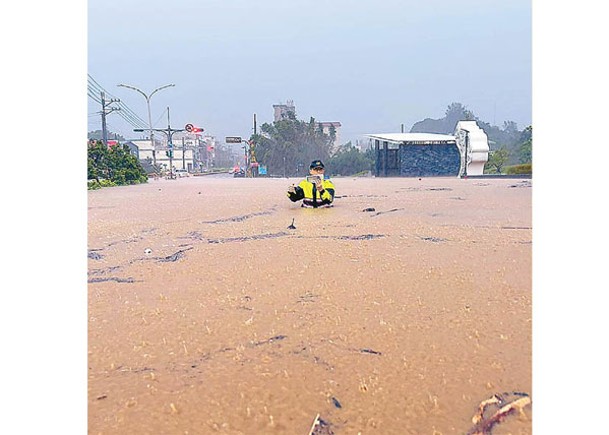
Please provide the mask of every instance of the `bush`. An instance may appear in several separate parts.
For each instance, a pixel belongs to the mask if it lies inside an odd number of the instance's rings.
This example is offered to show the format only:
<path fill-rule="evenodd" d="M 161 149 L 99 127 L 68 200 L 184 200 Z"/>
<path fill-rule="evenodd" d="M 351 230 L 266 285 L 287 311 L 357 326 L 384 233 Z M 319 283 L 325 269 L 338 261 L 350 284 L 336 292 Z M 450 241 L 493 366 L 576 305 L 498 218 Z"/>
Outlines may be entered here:
<path fill-rule="evenodd" d="M 369 154 L 363 153 L 349 142 L 346 144 L 338 148 L 337 152 L 328 160 L 327 165 L 331 172 L 332 175 L 336 175 L 340 174 L 344 176 L 350 176 L 356 174 L 363 174 L 372 169 L 374 162 L 370 157 Z"/>
<path fill-rule="evenodd" d="M 506 174 L 511 175 L 528 174 L 532 174 L 532 163 L 527 163 L 525 164 L 515 165 L 507 167 L 506 168 Z"/>
<path fill-rule="evenodd" d="M 103 179 L 99 180 L 88 180 L 87 186 L 89 191 L 90 190 L 95 190 L 99 189 L 103 187 L 111 187 L 119 185 L 110 180 Z"/>
<path fill-rule="evenodd" d="M 129 147 L 125 145 L 116 145 L 108 148 L 100 141 L 88 144 L 88 166 L 87 171 L 89 180 L 95 180 L 88 183 L 88 189 L 97 189 L 108 186 L 126 185 L 145 183 L 149 180 L 146 172 L 136 157 L 130 154 Z M 104 178 L 105 182 L 96 181 Z"/>

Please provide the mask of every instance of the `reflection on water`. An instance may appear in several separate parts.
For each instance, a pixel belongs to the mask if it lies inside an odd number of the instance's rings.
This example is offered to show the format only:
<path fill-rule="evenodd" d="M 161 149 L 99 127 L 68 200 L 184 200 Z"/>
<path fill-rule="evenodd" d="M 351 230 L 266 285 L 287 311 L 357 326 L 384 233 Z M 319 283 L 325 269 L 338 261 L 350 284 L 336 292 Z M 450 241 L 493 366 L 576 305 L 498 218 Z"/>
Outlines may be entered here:
<path fill-rule="evenodd" d="M 398 434 L 531 433 L 532 406 L 516 400 L 531 397 L 531 188 L 513 189 L 514 180 L 491 180 L 480 183 L 456 179 L 334 179 L 338 194 L 333 208 L 320 210 L 302 209 L 285 198 L 284 189 L 294 180 L 190 178 L 154 181 L 146 185 L 89 191 L 89 432 L 108 434 L 142 433 L 179 434 L 223 433 L 230 434 Z M 513 402 L 509 412 L 493 423 L 493 416 Z"/>

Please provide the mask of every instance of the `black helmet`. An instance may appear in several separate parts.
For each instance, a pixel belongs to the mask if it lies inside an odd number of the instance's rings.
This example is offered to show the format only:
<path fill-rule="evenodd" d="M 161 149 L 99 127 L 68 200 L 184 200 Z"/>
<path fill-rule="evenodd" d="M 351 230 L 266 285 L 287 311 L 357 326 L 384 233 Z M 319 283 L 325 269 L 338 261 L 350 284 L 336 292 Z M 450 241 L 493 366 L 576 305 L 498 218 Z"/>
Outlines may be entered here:
<path fill-rule="evenodd" d="M 310 169 L 317 168 L 326 168 L 321 160 L 313 160 L 310 165 Z"/>

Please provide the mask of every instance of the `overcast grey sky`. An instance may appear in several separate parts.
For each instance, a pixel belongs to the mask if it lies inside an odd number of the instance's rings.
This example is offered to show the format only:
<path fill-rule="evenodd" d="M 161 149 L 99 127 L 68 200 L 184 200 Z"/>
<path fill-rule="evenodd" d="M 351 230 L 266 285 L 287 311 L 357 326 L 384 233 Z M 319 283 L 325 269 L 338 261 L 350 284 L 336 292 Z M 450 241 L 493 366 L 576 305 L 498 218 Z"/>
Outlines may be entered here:
<path fill-rule="evenodd" d="M 274 119 L 272 105 L 294 100 L 298 119 L 342 122 L 341 142 L 362 138 L 365 133 L 397 132 L 403 122 L 407 132 L 414 123 L 425 118 L 442 118 L 449 103 L 460 102 L 484 121 L 501 126 L 505 120 L 515 121 L 521 129 L 531 124 L 531 0 L 432 0 L 428 1 L 396 0 L 363 1 L 345 0 L 320 1 L 316 0 L 176 0 L 171 2 L 156 0 L 132 0 L 123 2 L 88 0 L 88 73 L 105 89 L 124 103 L 147 122 L 146 100 L 134 91 L 117 87 L 118 82 L 133 85 L 147 93 L 167 83 L 175 83 L 175 87 L 160 91 L 151 98 L 153 124 L 157 129 L 167 126 L 165 111 L 169 105 L 172 127 L 180 128 L 187 123 L 194 123 L 221 139 L 228 135 L 249 136 L 255 112 L 259 126 Z M 108 116 L 109 129 L 128 138 L 136 137 L 122 117 L 114 113 Z M 101 129 L 100 105 L 89 99 L 88 130 Z"/>

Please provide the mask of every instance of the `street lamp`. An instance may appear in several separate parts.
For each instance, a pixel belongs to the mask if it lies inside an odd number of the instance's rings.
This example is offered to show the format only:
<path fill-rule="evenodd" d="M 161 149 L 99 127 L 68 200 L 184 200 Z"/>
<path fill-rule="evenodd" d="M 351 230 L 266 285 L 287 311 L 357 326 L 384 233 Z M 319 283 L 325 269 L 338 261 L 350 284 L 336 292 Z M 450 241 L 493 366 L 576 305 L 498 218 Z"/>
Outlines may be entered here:
<path fill-rule="evenodd" d="M 136 91 L 143 95 L 146 100 L 147 104 L 148 113 L 148 117 L 150 132 L 150 137 L 153 156 L 153 163 L 156 172 L 156 151 L 154 141 L 154 134 L 151 117 L 150 98 L 157 92 L 163 89 L 170 87 L 174 87 L 176 84 L 168 84 L 160 87 L 154 90 L 148 95 L 141 90 L 133 86 L 123 84 L 119 84 L 116 86 L 128 88 Z"/>

